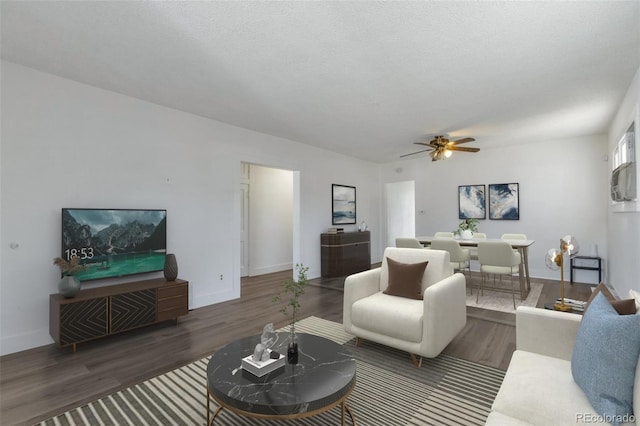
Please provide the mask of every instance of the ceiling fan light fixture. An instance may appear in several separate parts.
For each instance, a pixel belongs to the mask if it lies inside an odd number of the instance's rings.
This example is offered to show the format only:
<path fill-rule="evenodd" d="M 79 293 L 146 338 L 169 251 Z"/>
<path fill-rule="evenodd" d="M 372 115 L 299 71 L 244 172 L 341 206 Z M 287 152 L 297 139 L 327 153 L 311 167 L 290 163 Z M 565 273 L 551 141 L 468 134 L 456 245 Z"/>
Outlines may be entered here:
<path fill-rule="evenodd" d="M 432 161 L 444 160 L 451 157 L 453 151 L 472 152 L 477 152 L 481 149 L 472 147 L 460 147 L 459 144 L 463 144 L 474 141 L 476 140 L 470 137 L 464 138 L 458 140 L 452 141 L 442 136 L 436 136 L 430 142 L 414 142 L 414 144 L 425 146 L 428 148 L 426 149 L 408 154 L 401 155 L 401 157 L 405 157 L 423 152 L 429 152 Z"/>

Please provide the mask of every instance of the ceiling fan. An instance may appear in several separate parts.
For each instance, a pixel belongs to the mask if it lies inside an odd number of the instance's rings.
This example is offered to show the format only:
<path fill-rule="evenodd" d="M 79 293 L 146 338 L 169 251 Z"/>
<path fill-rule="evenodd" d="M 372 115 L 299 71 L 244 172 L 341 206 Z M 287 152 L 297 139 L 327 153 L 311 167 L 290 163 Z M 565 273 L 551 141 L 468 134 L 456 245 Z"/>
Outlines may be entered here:
<path fill-rule="evenodd" d="M 459 144 L 475 141 L 475 139 L 470 137 L 464 138 L 458 140 L 452 141 L 443 136 L 436 136 L 429 142 L 416 142 L 413 144 L 423 145 L 429 147 L 428 149 L 419 151 L 412 153 L 403 155 L 400 157 L 404 157 L 424 152 L 429 152 L 433 162 L 434 161 L 443 160 L 451 156 L 452 151 L 477 152 L 481 149 L 477 148 L 460 147 Z"/>

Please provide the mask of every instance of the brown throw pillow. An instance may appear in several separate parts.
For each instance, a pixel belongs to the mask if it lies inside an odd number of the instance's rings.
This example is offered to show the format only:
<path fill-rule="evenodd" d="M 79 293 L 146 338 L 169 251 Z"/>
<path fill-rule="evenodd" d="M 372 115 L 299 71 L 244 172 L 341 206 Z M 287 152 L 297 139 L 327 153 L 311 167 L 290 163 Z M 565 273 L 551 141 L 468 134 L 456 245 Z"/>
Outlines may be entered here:
<path fill-rule="evenodd" d="M 388 283 L 388 287 L 383 293 L 396 296 L 410 298 L 419 300 L 423 299 L 421 284 L 423 275 L 427 265 L 428 261 L 412 264 L 401 263 L 387 257 L 388 270 L 389 274 Z"/>
<path fill-rule="evenodd" d="M 594 300 L 598 292 L 602 292 L 606 299 L 610 301 L 615 299 L 611 292 L 609 290 L 604 283 L 599 283 L 598 285 L 592 293 L 587 302 L 587 306 Z"/>
<path fill-rule="evenodd" d="M 615 300 L 610 302 L 619 315 L 634 315 L 636 312 L 635 299 L 626 299 L 624 300 Z"/>
<path fill-rule="evenodd" d="M 602 292 L 605 297 L 611 304 L 618 313 L 620 315 L 631 315 L 636 313 L 635 299 L 617 300 L 609 290 L 604 283 L 600 283 L 592 293 L 592 294 L 588 300 L 585 309 L 585 313 L 588 308 L 590 304 L 599 292 Z"/>

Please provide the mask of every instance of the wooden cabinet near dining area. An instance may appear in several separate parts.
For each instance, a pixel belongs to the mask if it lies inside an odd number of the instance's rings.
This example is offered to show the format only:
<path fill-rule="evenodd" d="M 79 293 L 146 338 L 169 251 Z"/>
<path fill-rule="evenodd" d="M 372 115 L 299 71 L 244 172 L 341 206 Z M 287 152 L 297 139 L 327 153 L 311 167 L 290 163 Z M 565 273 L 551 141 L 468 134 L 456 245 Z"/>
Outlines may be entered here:
<path fill-rule="evenodd" d="M 347 232 L 334 234 L 326 233 L 321 234 L 321 273 L 323 277 L 336 277 L 348 275 L 370 269 L 371 265 L 370 231 L 364 231 L 362 232 Z"/>

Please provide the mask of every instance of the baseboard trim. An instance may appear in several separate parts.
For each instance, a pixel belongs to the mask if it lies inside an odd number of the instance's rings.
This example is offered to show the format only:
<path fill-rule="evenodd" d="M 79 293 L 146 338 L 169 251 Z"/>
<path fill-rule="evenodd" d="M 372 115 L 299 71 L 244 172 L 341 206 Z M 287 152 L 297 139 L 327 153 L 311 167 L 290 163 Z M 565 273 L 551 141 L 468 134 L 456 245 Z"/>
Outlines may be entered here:
<path fill-rule="evenodd" d="M 48 345 L 54 342 L 50 335 L 48 329 L 45 329 L 36 331 L 7 337 L 0 338 L 0 356 L 7 355 L 43 346 Z"/>
<path fill-rule="evenodd" d="M 255 276 L 267 274 L 284 271 L 293 269 L 293 263 L 282 263 L 284 264 L 279 264 L 261 267 L 255 268 L 249 267 L 249 276 Z"/>

